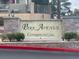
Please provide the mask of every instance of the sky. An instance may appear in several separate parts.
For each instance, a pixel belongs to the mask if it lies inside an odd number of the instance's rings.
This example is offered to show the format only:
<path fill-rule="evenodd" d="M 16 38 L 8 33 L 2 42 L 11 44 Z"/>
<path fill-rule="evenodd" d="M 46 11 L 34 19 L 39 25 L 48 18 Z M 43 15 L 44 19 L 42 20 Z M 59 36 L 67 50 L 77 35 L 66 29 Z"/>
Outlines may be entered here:
<path fill-rule="evenodd" d="M 79 0 L 68 0 L 72 3 L 71 8 L 71 10 L 74 10 L 75 8 L 79 9 Z M 52 0 L 48 0 L 50 1 Z"/>
<path fill-rule="evenodd" d="M 79 10 L 79 0 L 68 0 L 72 3 L 71 8 L 72 10 L 76 8 L 78 8 Z"/>

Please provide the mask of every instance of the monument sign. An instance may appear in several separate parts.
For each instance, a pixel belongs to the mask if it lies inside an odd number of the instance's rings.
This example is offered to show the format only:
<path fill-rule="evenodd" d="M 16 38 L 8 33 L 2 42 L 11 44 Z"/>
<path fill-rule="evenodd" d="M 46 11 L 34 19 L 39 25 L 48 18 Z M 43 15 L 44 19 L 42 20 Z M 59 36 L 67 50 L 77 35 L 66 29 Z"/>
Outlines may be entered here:
<path fill-rule="evenodd" d="M 6 33 L 9 32 L 21 32 L 25 34 L 25 38 L 26 40 L 29 39 L 29 40 L 32 39 L 46 39 L 59 40 L 61 41 L 62 35 L 63 31 L 62 33 L 63 29 L 62 31 L 63 27 L 62 29 L 62 21 L 60 20 L 22 20 L 18 18 L 4 18 L 4 28 Z"/>
<path fill-rule="evenodd" d="M 28 39 L 60 39 L 62 36 L 62 22 L 59 20 L 38 20 L 40 21 L 34 20 L 30 21 L 29 19 L 29 21 L 25 20 L 26 21 L 21 21 L 21 24 L 20 31 L 25 34 L 27 40 Z"/>

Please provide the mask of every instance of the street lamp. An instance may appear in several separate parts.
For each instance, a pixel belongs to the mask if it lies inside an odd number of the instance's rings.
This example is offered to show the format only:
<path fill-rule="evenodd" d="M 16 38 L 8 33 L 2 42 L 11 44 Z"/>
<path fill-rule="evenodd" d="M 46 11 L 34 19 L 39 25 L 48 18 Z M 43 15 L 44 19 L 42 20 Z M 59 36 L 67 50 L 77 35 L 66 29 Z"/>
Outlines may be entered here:
<path fill-rule="evenodd" d="M 10 17 L 14 17 L 14 9 L 9 8 L 12 7 L 10 5 L 12 2 L 12 0 L 9 0 L 8 10 L 9 14 L 8 16 Z"/>

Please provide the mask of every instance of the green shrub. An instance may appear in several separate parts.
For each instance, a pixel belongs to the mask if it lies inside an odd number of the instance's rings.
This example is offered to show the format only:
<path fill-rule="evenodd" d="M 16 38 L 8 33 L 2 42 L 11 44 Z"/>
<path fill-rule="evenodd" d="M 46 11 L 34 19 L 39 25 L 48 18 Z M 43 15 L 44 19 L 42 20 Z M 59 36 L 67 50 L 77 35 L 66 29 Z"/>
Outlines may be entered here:
<path fill-rule="evenodd" d="M 22 41 L 25 37 L 26 36 L 22 33 L 6 33 L 8 34 L 3 34 L 1 35 L 2 39 L 7 39 L 8 38 L 10 42 L 11 42 L 16 39 L 18 41 Z"/>
<path fill-rule="evenodd" d="M 4 34 L 0 35 L 0 36 L 3 42 L 6 38 L 7 40 L 7 38 L 6 34 Z"/>
<path fill-rule="evenodd" d="M 64 33 L 64 39 L 67 39 L 65 40 L 70 41 L 72 39 L 76 39 L 77 35 L 76 33 L 72 32 L 66 32 L 68 33 Z"/>
<path fill-rule="evenodd" d="M 13 33 L 7 33 L 6 35 L 10 42 L 14 39 L 15 39 L 15 34 Z"/>
<path fill-rule="evenodd" d="M 18 41 L 22 41 L 25 37 L 26 36 L 22 33 L 15 33 L 15 39 Z"/>

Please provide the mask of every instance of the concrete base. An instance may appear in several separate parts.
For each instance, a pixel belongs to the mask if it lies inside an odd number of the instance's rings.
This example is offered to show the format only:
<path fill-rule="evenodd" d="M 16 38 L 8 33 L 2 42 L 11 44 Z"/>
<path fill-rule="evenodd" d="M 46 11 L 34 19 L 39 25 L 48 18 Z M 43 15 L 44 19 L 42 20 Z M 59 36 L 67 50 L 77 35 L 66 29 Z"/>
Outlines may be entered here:
<path fill-rule="evenodd" d="M 62 41 L 61 37 L 60 39 L 56 38 L 33 38 L 29 39 L 24 39 L 24 42 L 31 42 L 42 43 L 46 43 L 51 42 L 49 43 L 54 42 L 62 42 Z"/>

